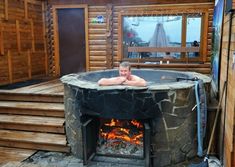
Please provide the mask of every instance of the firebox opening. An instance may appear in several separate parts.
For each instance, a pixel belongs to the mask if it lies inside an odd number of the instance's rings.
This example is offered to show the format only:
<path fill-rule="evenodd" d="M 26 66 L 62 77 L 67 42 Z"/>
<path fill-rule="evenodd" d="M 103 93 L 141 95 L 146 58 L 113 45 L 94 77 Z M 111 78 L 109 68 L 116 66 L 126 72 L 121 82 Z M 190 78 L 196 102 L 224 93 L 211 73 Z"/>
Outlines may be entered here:
<path fill-rule="evenodd" d="M 106 157 L 105 160 L 107 160 L 110 158 L 120 158 L 124 160 L 132 160 L 140 162 L 144 164 L 144 166 L 148 167 L 150 163 L 150 127 L 148 121 L 142 120 L 132 120 L 126 119 L 128 120 L 114 119 L 107 119 L 89 116 L 83 116 L 81 120 L 82 120 L 83 152 L 83 162 L 85 166 L 91 161 L 105 161 L 102 157 Z"/>
<path fill-rule="evenodd" d="M 140 121 L 134 120 L 129 120 L 107 119 L 100 119 L 100 123 L 98 140 L 97 143 L 96 152 L 98 155 L 102 155 L 120 157 L 127 157 L 144 159 L 144 129 L 143 125 Z"/>

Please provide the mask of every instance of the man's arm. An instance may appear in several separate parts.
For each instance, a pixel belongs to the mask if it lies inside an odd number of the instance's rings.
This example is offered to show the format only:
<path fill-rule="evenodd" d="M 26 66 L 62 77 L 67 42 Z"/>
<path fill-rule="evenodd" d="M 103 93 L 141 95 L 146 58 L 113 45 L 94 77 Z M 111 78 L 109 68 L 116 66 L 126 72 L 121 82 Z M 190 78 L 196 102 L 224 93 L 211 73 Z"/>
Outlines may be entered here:
<path fill-rule="evenodd" d="M 133 76 L 131 80 L 127 80 L 123 82 L 123 85 L 136 86 L 138 86 L 143 87 L 147 85 L 147 83 L 144 79 L 137 76 Z"/>
<path fill-rule="evenodd" d="M 118 85 L 119 85 L 126 81 L 126 78 L 122 77 L 114 77 L 112 78 L 101 78 L 98 82 L 99 85 L 102 86 Z"/>

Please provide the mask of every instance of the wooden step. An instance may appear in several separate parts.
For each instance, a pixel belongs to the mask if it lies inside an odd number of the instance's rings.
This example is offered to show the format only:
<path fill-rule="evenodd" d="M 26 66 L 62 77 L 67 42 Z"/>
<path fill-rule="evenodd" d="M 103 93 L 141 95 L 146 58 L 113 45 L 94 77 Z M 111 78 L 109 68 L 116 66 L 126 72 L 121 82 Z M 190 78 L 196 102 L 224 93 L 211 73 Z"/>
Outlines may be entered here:
<path fill-rule="evenodd" d="M 63 86 L 62 82 L 58 79 L 53 79 L 55 80 L 51 80 L 44 82 L 40 82 L 42 83 L 35 84 L 28 86 L 21 87 L 16 89 L 13 89 L 12 92 L 30 93 L 34 93 L 41 92 L 45 93 L 49 90 L 50 93 L 53 93 L 50 90 L 54 88 L 55 86 L 59 86 L 63 87 Z"/>
<path fill-rule="evenodd" d="M 0 146 L 10 147 L 23 148 L 41 150 L 54 151 L 65 152 L 69 152 L 69 147 L 65 144 L 67 144 L 65 135 L 47 133 L 33 132 L 18 131 L 8 130 L 0 130 Z"/>
<path fill-rule="evenodd" d="M 34 93 L 22 93 L 12 92 L 4 90 L 0 90 L 0 100 L 7 101 L 11 100 L 14 101 L 20 101 L 37 102 L 48 102 L 63 103 L 64 99 L 63 98 L 63 93 L 52 94 Z"/>
<path fill-rule="evenodd" d="M 20 162 L 26 159 L 32 155 L 36 152 L 36 150 L 26 149 L 14 148 L 4 147 L 0 147 L 0 166 L 1 166 L 9 162 Z"/>
<path fill-rule="evenodd" d="M 64 134 L 64 126 L 63 126 L 65 121 L 64 118 L 43 117 L 41 116 L 30 116 L 14 115 L 10 115 L 0 114 L 0 129 L 7 129 L 20 130 L 36 132 L 40 132 L 59 133 Z"/>
<path fill-rule="evenodd" d="M 9 101 L 0 101 L 0 113 L 10 114 L 27 115 L 47 116 L 59 117 L 63 117 L 64 119 L 64 104 L 60 103 L 47 103 L 31 102 L 27 102 Z"/>

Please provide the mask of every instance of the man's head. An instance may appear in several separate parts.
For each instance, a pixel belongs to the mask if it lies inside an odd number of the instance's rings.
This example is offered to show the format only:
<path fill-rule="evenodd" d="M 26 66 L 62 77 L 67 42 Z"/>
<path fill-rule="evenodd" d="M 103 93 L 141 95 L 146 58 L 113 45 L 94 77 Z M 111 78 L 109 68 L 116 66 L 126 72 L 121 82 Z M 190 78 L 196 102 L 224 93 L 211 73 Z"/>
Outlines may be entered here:
<path fill-rule="evenodd" d="M 119 68 L 119 75 L 124 77 L 129 78 L 129 77 L 131 74 L 131 66 L 129 62 L 123 61 L 125 62 L 120 63 Z"/>

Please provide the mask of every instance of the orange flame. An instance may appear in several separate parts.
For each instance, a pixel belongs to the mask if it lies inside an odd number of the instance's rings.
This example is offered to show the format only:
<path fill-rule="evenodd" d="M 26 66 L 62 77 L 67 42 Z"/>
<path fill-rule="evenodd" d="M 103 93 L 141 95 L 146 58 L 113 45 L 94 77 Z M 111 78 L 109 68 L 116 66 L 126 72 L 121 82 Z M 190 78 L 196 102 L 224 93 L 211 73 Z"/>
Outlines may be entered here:
<path fill-rule="evenodd" d="M 139 122 L 135 120 L 133 120 L 130 122 L 138 128 L 143 128 L 143 125 Z"/>
<path fill-rule="evenodd" d="M 119 122 L 118 120 L 111 119 L 111 122 L 109 123 L 105 123 L 106 126 L 117 126 Z"/>
<path fill-rule="evenodd" d="M 141 139 L 143 139 L 143 131 L 141 130 L 137 131 L 140 133 L 134 134 L 130 134 L 130 130 L 129 128 L 121 127 L 115 127 L 116 126 L 120 126 L 123 124 L 118 120 L 111 119 L 110 123 L 105 123 L 104 125 L 112 127 L 114 127 L 110 132 L 106 133 L 105 131 L 104 133 L 102 129 L 100 129 L 101 138 L 102 137 L 109 140 L 115 139 L 119 139 L 124 141 L 139 145 L 142 144 Z M 135 120 L 132 120 L 131 123 L 138 128 L 142 128 L 144 126 L 141 123 Z"/>

